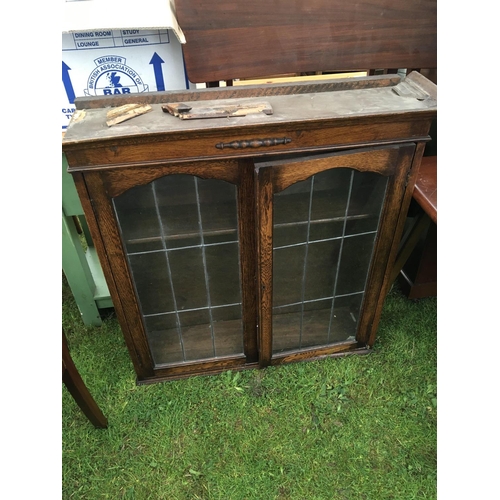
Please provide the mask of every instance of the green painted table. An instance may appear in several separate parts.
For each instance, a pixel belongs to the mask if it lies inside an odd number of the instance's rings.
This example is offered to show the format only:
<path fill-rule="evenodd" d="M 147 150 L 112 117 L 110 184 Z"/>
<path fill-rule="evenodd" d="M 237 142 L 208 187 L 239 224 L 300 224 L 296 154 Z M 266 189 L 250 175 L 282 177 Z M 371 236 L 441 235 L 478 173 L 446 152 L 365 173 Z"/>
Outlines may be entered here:
<path fill-rule="evenodd" d="M 114 307 L 109 292 L 83 213 L 84 213 L 71 176 L 67 171 L 67 163 L 64 153 L 62 159 L 62 268 L 79 309 L 84 324 L 90 326 L 100 326 L 102 323 L 99 309 Z"/>

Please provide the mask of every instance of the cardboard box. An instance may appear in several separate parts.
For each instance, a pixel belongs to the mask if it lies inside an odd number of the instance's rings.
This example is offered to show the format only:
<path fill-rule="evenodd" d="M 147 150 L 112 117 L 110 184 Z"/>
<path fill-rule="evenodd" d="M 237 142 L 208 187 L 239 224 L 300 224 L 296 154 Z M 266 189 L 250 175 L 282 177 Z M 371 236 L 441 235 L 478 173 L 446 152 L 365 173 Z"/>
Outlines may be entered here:
<path fill-rule="evenodd" d="M 110 95 L 186 89 L 191 86 L 186 74 L 182 52 L 181 42 L 185 42 L 184 36 L 176 21 L 173 6 L 166 0 L 142 0 L 140 9 L 134 4 L 126 5 L 129 0 L 120 2 L 119 7 L 114 0 L 90 0 L 82 1 L 63 1 L 62 66 L 63 100 L 62 107 L 62 130 L 66 128 L 75 109 L 74 100 L 78 96 Z"/>

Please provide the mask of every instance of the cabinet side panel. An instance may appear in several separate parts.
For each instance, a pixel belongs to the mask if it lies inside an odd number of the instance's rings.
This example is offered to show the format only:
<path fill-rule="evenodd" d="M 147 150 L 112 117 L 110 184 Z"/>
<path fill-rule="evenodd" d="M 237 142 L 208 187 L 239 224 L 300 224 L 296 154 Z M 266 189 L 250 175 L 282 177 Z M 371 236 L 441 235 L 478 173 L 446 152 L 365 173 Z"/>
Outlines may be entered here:
<path fill-rule="evenodd" d="M 395 175 L 390 179 L 387 194 L 381 219 L 382 223 L 377 238 L 375 252 L 368 275 L 367 292 L 362 308 L 362 321 L 359 327 L 357 339 L 359 342 L 366 343 L 372 346 L 374 342 L 381 310 L 387 291 L 383 286 L 384 281 L 390 272 L 393 260 L 391 260 L 391 252 L 397 238 L 397 230 L 402 211 L 406 214 L 407 208 L 401 205 L 403 200 L 413 157 L 415 150 L 415 144 L 401 147 L 396 163 Z"/>
<path fill-rule="evenodd" d="M 93 241 L 95 245 L 115 309 L 134 367 L 139 379 L 151 376 L 153 372 L 148 350 L 141 338 L 132 334 L 132 329 L 125 311 L 129 305 L 119 290 L 120 284 L 115 280 L 116 276 L 119 281 L 126 282 L 127 278 L 123 276 L 123 272 L 119 265 L 113 264 L 113 256 L 116 252 L 109 252 L 109 245 L 116 247 L 116 241 L 109 242 L 114 239 L 111 234 L 102 234 L 100 227 L 101 221 L 94 210 L 94 204 L 99 211 L 103 210 L 105 218 L 110 216 L 109 209 L 109 204 L 103 191 L 102 180 L 98 173 L 90 173 L 85 175 L 73 172 L 73 176 Z M 118 267 L 118 275 L 115 274 L 115 267 Z"/>
<path fill-rule="evenodd" d="M 415 149 L 404 148 L 401 152 L 401 170 L 405 172 L 405 177 L 401 186 L 402 193 L 399 199 L 400 204 L 394 212 L 392 216 L 393 219 L 391 228 L 393 236 L 391 241 L 390 234 L 390 229 L 386 237 L 388 249 L 386 249 L 387 255 L 385 267 L 381 264 L 380 269 L 384 269 L 383 283 L 377 301 L 373 316 L 371 322 L 367 327 L 367 336 L 363 341 L 367 342 L 370 346 L 374 343 L 377 330 L 380 319 L 385 298 L 392 284 L 391 279 L 391 271 L 395 261 L 399 244 L 403 233 L 406 217 L 411 200 L 415 183 L 417 178 L 421 160 L 425 147 L 425 143 L 418 143 Z"/>

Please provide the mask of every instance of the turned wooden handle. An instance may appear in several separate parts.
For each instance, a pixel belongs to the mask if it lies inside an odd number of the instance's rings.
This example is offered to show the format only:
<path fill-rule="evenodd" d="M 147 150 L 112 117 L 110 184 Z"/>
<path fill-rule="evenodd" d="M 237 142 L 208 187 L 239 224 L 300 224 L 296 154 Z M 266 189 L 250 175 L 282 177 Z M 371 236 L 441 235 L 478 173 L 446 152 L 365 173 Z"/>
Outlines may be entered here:
<path fill-rule="evenodd" d="M 278 145 L 291 143 L 292 139 L 290 138 L 284 137 L 282 138 L 274 138 L 254 139 L 233 141 L 228 143 L 219 143 L 214 146 L 219 149 L 229 148 L 236 149 L 253 148 L 273 146 Z"/>

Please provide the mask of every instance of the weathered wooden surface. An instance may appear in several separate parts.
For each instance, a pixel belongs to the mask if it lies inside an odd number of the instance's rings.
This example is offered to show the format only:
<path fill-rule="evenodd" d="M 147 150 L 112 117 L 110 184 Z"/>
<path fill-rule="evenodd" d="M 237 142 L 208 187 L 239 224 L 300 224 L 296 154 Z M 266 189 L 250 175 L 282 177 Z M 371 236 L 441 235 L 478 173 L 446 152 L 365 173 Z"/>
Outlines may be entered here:
<path fill-rule="evenodd" d="M 228 100 L 221 102 L 218 100 L 216 104 L 212 103 L 211 105 L 195 103 L 188 105 L 181 103 L 168 103 L 162 106 L 163 111 L 183 120 L 223 118 L 238 117 L 246 116 L 251 114 L 262 113 L 266 115 L 273 114 L 272 106 L 267 102 L 249 102 L 240 104 L 234 100 Z"/>
<path fill-rule="evenodd" d="M 205 82 L 272 75 L 287 73 L 343 70 L 363 70 L 375 68 L 435 68 L 437 64 L 437 0 L 364 0 L 360 2 L 347 2 L 343 0 L 311 0 L 300 2 L 255 0 L 251 2 L 244 0 L 183 0 L 176 3 L 176 14 L 188 42 L 183 47 L 188 77 L 193 82 Z"/>
<path fill-rule="evenodd" d="M 315 92 L 303 94 L 269 96 L 267 100 L 273 110 L 273 115 L 268 115 L 261 113 L 227 119 L 222 122 L 218 120 L 180 120 L 162 111 L 162 104 L 151 104 L 152 111 L 133 120 L 110 128 L 105 125 L 108 108 L 86 109 L 83 118 L 71 122 L 63 140 L 64 144 L 117 137 L 136 136 L 141 133 L 150 134 L 201 131 L 213 129 L 236 129 L 243 126 L 272 125 L 282 125 L 286 123 L 300 123 L 339 118 L 343 119 L 390 115 L 391 117 L 411 111 L 419 113 L 434 112 L 437 104 L 434 95 L 423 86 L 427 81 L 422 79 L 418 73 L 412 73 L 405 80 L 429 95 L 426 99 L 422 100 L 416 96 L 401 96 L 393 91 L 393 86 L 346 90 L 334 92 Z M 233 99 L 235 105 L 245 106 L 256 102 L 254 98 Z M 217 100 L 204 101 L 203 107 L 217 107 L 221 102 Z"/>
<path fill-rule="evenodd" d="M 140 166 L 146 157 L 150 166 L 156 162 L 197 160 L 202 158 L 216 160 L 232 157 L 249 157 L 280 154 L 285 151 L 297 153 L 325 149 L 340 149 L 350 145 L 367 146 L 385 143 L 399 142 L 403 136 L 407 140 L 422 140 L 428 133 L 427 120 L 436 114 L 436 86 L 414 71 L 404 81 L 411 81 L 430 97 L 423 100 L 412 96 L 399 96 L 392 90 L 399 79 L 386 81 L 386 86 L 358 88 L 354 81 L 351 90 L 266 96 L 273 109 L 273 115 L 257 114 L 220 120 L 180 120 L 162 111 L 160 103 L 151 104 L 153 111 L 113 127 L 105 125 L 107 107 L 78 110 L 79 120 L 71 122 L 63 140 L 63 145 L 72 171 L 91 168 L 107 168 L 123 164 Z M 238 103 L 255 102 L 251 97 L 234 100 Z M 377 77 L 370 77 L 363 82 L 381 82 Z M 204 103 L 216 104 L 222 100 L 214 99 Z M 186 148 L 186 139 L 190 139 L 190 147 Z M 151 100 L 157 99 L 152 93 Z M 106 100 L 107 106 L 113 101 Z M 227 95 L 223 89 L 220 94 Z"/>
<path fill-rule="evenodd" d="M 127 104 L 119 107 L 113 108 L 107 112 L 106 117 L 107 119 L 106 124 L 110 127 L 146 113 L 152 110 L 150 105 L 131 104 Z"/>

